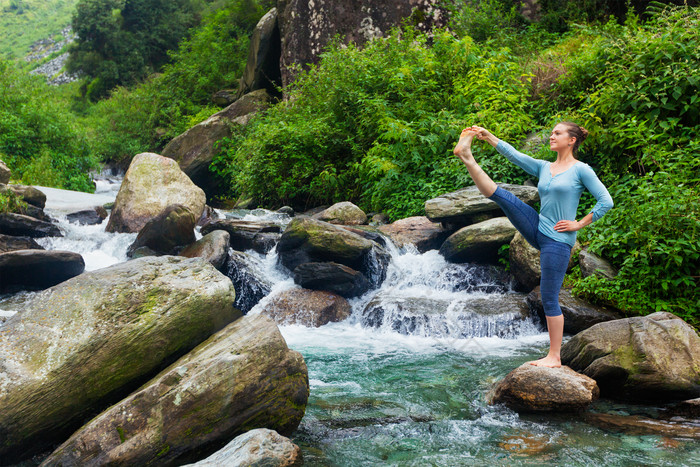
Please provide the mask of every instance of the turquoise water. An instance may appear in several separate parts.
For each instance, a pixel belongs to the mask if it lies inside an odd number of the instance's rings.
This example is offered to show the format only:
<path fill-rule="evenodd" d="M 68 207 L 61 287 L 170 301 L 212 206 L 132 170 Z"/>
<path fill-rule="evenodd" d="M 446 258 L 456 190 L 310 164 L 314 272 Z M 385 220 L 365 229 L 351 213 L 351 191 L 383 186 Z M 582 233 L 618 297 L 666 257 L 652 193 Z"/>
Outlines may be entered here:
<path fill-rule="evenodd" d="M 283 327 L 282 332 L 290 347 L 302 353 L 308 365 L 311 393 L 305 417 L 292 439 L 302 448 L 305 466 L 359 466 L 368 465 L 436 466 L 481 465 L 669 465 L 700 465 L 700 441 L 651 435 L 632 435 L 607 431 L 584 422 L 580 415 L 520 415 L 502 406 L 488 406 L 486 396 L 493 383 L 524 362 L 542 355 L 547 350 L 546 334 L 512 340 L 491 338 L 444 341 L 391 334 L 340 323 L 314 329 L 291 326 Z M 655 408 L 618 404 L 602 401 L 591 407 L 593 411 L 620 413 L 651 413 Z"/>

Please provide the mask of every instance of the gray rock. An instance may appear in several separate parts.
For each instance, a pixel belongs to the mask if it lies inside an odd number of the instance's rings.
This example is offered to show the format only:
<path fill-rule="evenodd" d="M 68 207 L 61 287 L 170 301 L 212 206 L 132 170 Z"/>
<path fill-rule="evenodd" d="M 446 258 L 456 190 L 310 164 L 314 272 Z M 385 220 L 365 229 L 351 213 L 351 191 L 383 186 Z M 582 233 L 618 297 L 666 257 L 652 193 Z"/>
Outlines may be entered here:
<path fill-rule="evenodd" d="M 516 232 L 515 228 L 506 217 L 499 217 L 462 228 L 447 238 L 438 251 L 450 262 L 479 262 L 497 264 L 498 260 L 498 251 L 502 245 L 508 244 L 513 238 Z"/>
<path fill-rule="evenodd" d="M 81 425 L 87 417 L 115 402 L 141 385 L 145 379 L 193 348 L 240 315 L 232 306 L 235 296 L 231 281 L 203 260 L 167 256 L 156 258 L 145 258 L 82 274 L 37 294 L 3 325 L 0 343 L 0 372 L 3 376 L 0 393 L 0 457 L 11 464 L 67 437 Z"/>
<path fill-rule="evenodd" d="M 222 271 L 228 257 L 229 242 L 230 236 L 228 232 L 221 230 L 215 230 L 205 235 L 199 240 L 183 249 L 180 253 L 181 256 L 192 258 L 195 257 L 200 257 L 206 260 L 217 269 Z"/>
<path fill-rule="evenodd" d="M 361 225 L 367 223 L 367 216 L 362 210 L 351 202 L 346 201 L 344 202 L 336 203 L 318 214 L 314 215 L 316 219 L 334 224 L 347 225 Z"/>
<path fill-rule="evenodd" d="M 297 289 L 289 289 L 271 298 L 260 313 L 270 317 L 279 324 L 299 324 L 309 327 L 319 327 L 331 322 L 338 322 L 347 319 L 351 313 L 351 308 L 348 302 L 342 297 L 334 293 L 319 290 Z"/>
<path fill-rule="evenodd" d="M 503 403 L 510 408 L 517 411 L 532 412 L 558 412 L 581 411 L 588 407 L 600 394 L 596 381 L 584 375 L 577 373 L 568 367 L 552 368 L 540 367 L 525 363 L 511 372 L 502 380 L 498 383 L 489 397 L 492 404 Z"/>
<path fill-rule="evenodd" d="M 5 163 L 1 160 L 0 161 L 0 184 L 8 184 L 11 177 L 11 172 L 10 170 Z"/>
<path fill-rule="evenodd" d="M 212 100 L 214 104 L 218 106 L 225 107 L 233 103 L 237 99 L 238 90 L 230 89 L 223 90 L 216 91 L 212 96 Z"/>
<path fill-rule="evenodd" d="M 624 318 L 617 310 L 603 306 L 593 305 L 579 298 L 572 296 L 570 289 L 562 288 L 560 292 L 559 302 L 564 318 L 564 332 L 572 334 L 578 333 L 598 323 Z M 538 285 L 534 290 L 529 293 L 527 297 L 527 302 L 533 313 L 538 316 L 543 324 L 546 320 L 541 295 L 540 287 Z"/>
<path fill-rule="evenodd" d="M 202 227 L 201 233 L 206 234 L 218 230 L 224 230 L 230 234 L 230 245 L 234 250 L 241 251 L 252 249 L 260 253 L 265 254 L 271 250 L 280 238 L 281 225 L 270 222 L 263 222 L 245 221 L 237 219 L 223 219 L 221 220 L 213 221 Z"/>
<path fill-rule="evenodd" d="M 275 211 L 282 214 L 285 214 L 291 217 L 295 216 L 295 212 L 293 208 L 289 206 L 284 206 Z"/>
<path fill-rule="evenodd" d="M 700 338 L 692 327 L 673 314 L 665 312 L 658 312 L 647 316 L 627 318 L 599 323 L 577 334 L 562 346 L 561 357 L 562 363 L 595 379 L 603 396 L 630 401 L 658 401 L 690 399 L 700 397 Z"/>
<path fill-rule="evenodd" d="M 504 215 L 496 203 L 483 196 L 476 187 L 469 187 L 426 201 L 425 206 L 425 211 L 428 218 L 434 222 L 443 222 L 459 226 L 464 226 L 474 223 L 474 216 L 478 214 L 498 213 L 499 217 Z M 536 188 L 525 186 L 498 183 L 498 186 L 511 192 L 524 202 L 532 206 L 540 199 Z"/>
<path fill-rule="evenodd" d="M 0 193 L 4 193 L 8 190 L 11 190 L 25 202 L 31 205 L 42 209 L 45 207 L 46 199 L 46 195 L 38 189 L 32 186 L 11 184 L 9 185 L 0 185 Z"/>
<path fill-rule="evenodd" d="M 579 262 L 581 273 L 584 278 L 589 276 L 595 274 L 606 279 L 611 280 L 616 276 L 618 272 L 608 261 L 593 253 L 589 252 L 586 247 L 579 252 Z"/>
<path fill-rule="evenodd" d="M 52 237 L 63 237 L 63 235 L 58 227 L 52 223 L 21 214 L 8 213 L 0 214 L 0 234 L 15 236 L 25 236 L 33 238 Z"/>
<path fill-rule="evenodd" d="M 432 249 L 439 249 L 442 244 L 449 234 L 439 223 L 435 223 L 423 216 L 417 216 L 399 220 L 391 224 L 379 226 L 379 230 L 390 238 L 397 247 L 401 248 L 407 245 L 413 245 L 419 252 L 423 253 Z"/>
<path fill-rule="evenodd" d="M 510 267 L 513 275 L 520 288 L 526 291 L 530 291 L 539 285 L 541 277 L 540 260 L 540 252 L 534 247 L 527 242 L 520 232 L 517 232 L 510 243 L 509 253 Z"/>
<path fill-rule="evenodd" d="M 13 236 L 0 234 L 0 253 L 5 253 L 10 251 L 34 249 L 39 250 L 45 249 L 39 245 L 35 240 L 30 237 L 18 236 Z"/>
<path fill-rule="evenodd" d="M 200 456 L 200 452 L 210 453 L 213 447 L 253 428 L 270 428 L 288 436 L 296 429 L 304 414 L 309 394 L 308 370 L 301 354 L 288 348 L 276 325 L 267 317 L 257 315 L 243 317 L 230 324 L 164 370 L 122 401 L 103 412 L 74 434 L 44 461 L 43 466 L 76 465 L 175 465 Z"/>
<path fill-rule="evenodd" d="M 272 102 L 270 95 L 264 90 L 259 90 L 245 95 L 221 111 L 216 113 L 203 122 L 196 125 L 170 141 L 162 151 L 163 156 L 171 158 L 177 162 L 182 170 L 195 184 L 203 189 L 210 198 L 218 189 L 218 185 L 209 170 L 209 166 L 217 150 L 216 143 L 223 138 L 230 136 L 232 123 L 242 124 L 235 119 L 266 109 Z"/>
<path fill-rule="evenodd" d="M 203 212 L 206 200 L 204 192 L 191 181 L 174 160 L 152 153 L 141 153 L 134 157 L 125 175 L 113 207 L 106 230 L 110 232 L 139 232 L 147 222 L 159 214 L 167 207 L 173 204 L 180 204 L 184 206 L 198 219 Z"/>
<path fill-rule="evenodd" d="M 66 216 L 67 220 L 72 223 L 76 223 L 80 225 L 95 225 L 100 224 L 106 219 L 108 215 L 106 211 L 103 207 L 99 206 L 92 209 L 78 211 L 78 212 L 71 213 Z"/>
<path fill-rule="evenodd" d="M 244 434 L 238 436 L 223 448 L 205 459 L 193 464 L 189 464 L 184 467 L 216 467 L 225 466 L 276 467 L 287 467 L 302 465 L 302 454 L 300 448 L 289 439 L 280 435 L 276 431 L 263 428 L 251 430 Z"/>
<path fill-rule="evenodd" d="M 280 56 L 281 51 L 280 34 L 278 24 L 277 8 L 273 8 L 260 19 L 253 32 L 250 41 L 246 68 L 239 84 L 239 95 L 260 89 L 265 89 L 271 94 L 277 93 L 276 87 L 281 87 Z"/>
<path fill-rule="evenodd" d="M 359 296 L 370 290 L 370 284 L 366 277 L 361 273 L 347 266 L 332 262 L 310 262 L 301 264 L 294 269 L 293 274 L 295 283 L 307 289 L 328 291 L 347 298 Z"/>
<path fill-rule="evenodd" d="M 191 244 L 195 241 L 195 216 L 186 206 L 175 204 L 167 207 L 153 219 L 149 220 L 139 232 L 137 238 L 129 247 L 127 254 L 129 256 L 137 249 L 144 246 L 149 248 L 158 253 L 165 254 L 171 254 L 181 247 Z"/>
<path fill-rule="evenodd" d="M 36 290 L 48 288 L 78 275 L 84 271 L 86 265 L 81 255 L 73 252 L 37 249 L 29 249 L 0 253 L 0 291 Z"/>

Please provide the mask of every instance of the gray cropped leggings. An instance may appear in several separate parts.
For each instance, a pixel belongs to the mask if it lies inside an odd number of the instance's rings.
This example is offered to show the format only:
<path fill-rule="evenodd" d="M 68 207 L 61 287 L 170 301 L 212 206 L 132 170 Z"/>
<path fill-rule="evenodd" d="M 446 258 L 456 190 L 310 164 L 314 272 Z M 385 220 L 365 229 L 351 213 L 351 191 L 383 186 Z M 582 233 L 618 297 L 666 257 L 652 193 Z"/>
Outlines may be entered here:
<path fill-rule="evenodd" d="M 571 248 L 569 244 L 557 241 L 543 234 L 538 230 L 539 216 L 535 210 L 507 190 L 497 187 L 496 191 L 488 198 L 498 204 L 511 222 L 529 243 L 540 251 L 541 278 L 540 286 L 545 316 L 558 316 L 562 314 L 558 301 L 560 291 L 570 258 Z"/>

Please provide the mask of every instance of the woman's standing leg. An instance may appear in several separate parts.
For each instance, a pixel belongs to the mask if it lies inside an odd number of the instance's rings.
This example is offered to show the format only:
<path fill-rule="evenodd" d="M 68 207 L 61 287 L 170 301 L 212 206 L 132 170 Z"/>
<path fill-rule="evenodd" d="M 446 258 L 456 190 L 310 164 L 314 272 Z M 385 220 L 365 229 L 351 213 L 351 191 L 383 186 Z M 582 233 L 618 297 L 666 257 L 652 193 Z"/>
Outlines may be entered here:
<path fill-rule="evenodd" d="M 533 365 L 551 367 L 561 367 L 561 361 L 560 354 L 563 336 L 564 318 L 559 305 L 559 294 L 570 258 L 571 247 L 567 244 L 556 241 L 539 233 L 538 240 L 541 247 L 540 259 L 541 267 L 541 277 L 540 288 L 550 341 L 550 348 L 548 354 L 543 358 L 529 363 Z"/>

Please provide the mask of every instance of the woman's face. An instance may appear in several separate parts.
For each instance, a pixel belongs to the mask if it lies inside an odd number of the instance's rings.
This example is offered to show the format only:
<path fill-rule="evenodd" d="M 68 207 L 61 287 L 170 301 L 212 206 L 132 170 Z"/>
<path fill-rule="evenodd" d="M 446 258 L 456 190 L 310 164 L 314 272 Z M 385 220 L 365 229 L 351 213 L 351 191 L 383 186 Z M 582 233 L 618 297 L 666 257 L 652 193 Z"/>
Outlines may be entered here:
<path fill-rule="evenodd" d="M 573 146 L 575 139 L 574 137 L 570 137 L 565 125 L 559 124 L 553 128 L 550 137 L 550 149 L 554 151 L 562 150 Z"/>

